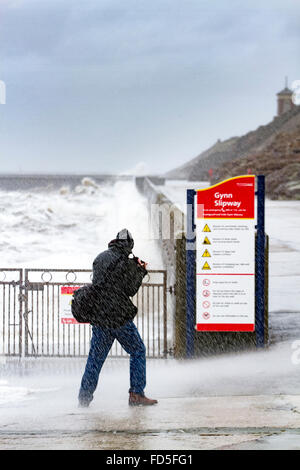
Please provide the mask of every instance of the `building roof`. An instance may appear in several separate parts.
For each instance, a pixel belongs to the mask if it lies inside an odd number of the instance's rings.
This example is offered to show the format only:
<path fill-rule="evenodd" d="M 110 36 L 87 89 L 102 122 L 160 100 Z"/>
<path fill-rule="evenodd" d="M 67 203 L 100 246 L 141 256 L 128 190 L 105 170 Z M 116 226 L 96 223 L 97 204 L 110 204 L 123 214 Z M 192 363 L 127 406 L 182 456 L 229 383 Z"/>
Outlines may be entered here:
<path fill-rule="evenodd" d="M 283 95 L 290 96 L 294 93 L 287 87 L 286 87 L 281 91 L 276 94 L 279 95 Z"/>

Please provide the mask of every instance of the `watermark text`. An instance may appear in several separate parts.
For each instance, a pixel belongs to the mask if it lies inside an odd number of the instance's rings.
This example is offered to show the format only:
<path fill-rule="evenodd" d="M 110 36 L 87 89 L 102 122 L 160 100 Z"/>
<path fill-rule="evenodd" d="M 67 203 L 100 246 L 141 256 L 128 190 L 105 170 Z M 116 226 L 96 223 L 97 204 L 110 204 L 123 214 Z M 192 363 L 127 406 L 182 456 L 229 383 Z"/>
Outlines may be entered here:
<path fill-rule="evenodd" d="M 4 81 L 0 80 L 0 104 L 6 104 L 6 86 Z"/>

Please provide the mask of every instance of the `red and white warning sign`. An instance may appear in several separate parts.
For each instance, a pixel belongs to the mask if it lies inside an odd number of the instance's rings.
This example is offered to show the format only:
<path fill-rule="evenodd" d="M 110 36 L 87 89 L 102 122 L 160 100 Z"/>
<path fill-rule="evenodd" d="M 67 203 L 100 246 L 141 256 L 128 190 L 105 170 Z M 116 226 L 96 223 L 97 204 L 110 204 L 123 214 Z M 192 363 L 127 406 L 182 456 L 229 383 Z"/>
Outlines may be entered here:
<path fill-rule="evenodd" d="M 60 298 L 60 319 L 62 324 L 79 324 L 76 320 L 72 315 L 71 308 L 72 299 L 72 295 L 75 290 L 79 289 L 80 286 L 63 286 L 61 287 Z"/>
<path fill-rule="evenodd" d="M 196 219 L 197 241 L 197 260 L 196 264 L 197 276 L 197 319 L 196 329 L 200 331 L 254 331 L 255 327 L 255 176 L 250 175 L 231 178 L 213 186 L 197 191 L 197 215 Z M 210 307 L 204 307 L 203 302 L 208 291 L 203 289 L 204 285 L 209 287 L 209 297 Z"/>

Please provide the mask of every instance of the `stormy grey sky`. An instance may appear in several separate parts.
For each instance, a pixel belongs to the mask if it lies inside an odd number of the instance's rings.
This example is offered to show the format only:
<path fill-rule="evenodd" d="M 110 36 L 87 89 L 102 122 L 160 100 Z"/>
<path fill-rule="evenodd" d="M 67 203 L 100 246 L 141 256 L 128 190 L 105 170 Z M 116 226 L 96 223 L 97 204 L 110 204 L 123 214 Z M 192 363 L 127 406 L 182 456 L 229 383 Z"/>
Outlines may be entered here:
<path fill-rule="evenodd" d="M 290 81 L 300 79 L 300 4 L 297 0 L 86 0 L 0 0 L 0 79 L 7 83 L 6 105 L 0 105 L 0 172 L 103 173 L 120 173 L 145 164 L 147 171 L 154 173 L 163 172 L 191 159 L 216 141 L 244 133 L 270 121 L 276 113 L 276 94 L 284 85 L 284 76 L 288 75 Z"/>

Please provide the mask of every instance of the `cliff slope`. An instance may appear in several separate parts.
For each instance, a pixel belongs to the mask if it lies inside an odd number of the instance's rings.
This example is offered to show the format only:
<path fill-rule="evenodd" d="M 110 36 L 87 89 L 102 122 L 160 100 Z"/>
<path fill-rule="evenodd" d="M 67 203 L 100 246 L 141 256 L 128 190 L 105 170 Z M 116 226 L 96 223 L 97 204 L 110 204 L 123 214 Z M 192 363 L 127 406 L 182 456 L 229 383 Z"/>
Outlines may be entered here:
<path fill-rule="evenodd" d="M 296 132 L 300 123 L 300 106 L 296 106 L 292 110 L 274 118 L 269 124 L 258 127 L 255 131 L 252 131 L 240 137 L 233 137 L 224 141 L 219 141 L 211 147 L 196 157 L 185 164 L 166 173 L 164 176 L 168 178 L 196 180 L 208 179 L 208 172 L 211 167 L 218 176 L 221 174 L 216 170 L 221 167 L 225 168 L 224 164 L 239 159 L 250 156 L 259 155 L 276 139 L 277 134 Z"/>

